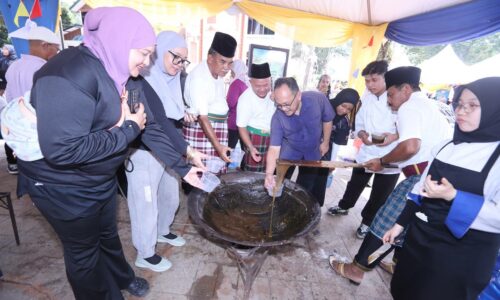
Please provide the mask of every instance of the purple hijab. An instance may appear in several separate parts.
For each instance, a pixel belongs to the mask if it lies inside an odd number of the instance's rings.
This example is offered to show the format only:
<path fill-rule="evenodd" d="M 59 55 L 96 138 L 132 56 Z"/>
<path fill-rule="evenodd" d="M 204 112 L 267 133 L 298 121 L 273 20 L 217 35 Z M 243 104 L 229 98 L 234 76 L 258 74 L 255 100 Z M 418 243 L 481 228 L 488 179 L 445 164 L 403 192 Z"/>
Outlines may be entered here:
<path fill-rule="evenodd" d="M 143 15 L 134 9 L 123 7 L 103 7 L 94 9 L 88 12 L 85 18 L 84 32 L 84 44 L 90 49 L 92 53 L 98 57 L 103 64 L 108 74 L 113 80 L 118 91 L 120 93 L 127 80 L 130 76 L 129 66 L 129 54 L 131 49 L 139 49 L 155 45 L 156 37 L 153 28 Z"/>

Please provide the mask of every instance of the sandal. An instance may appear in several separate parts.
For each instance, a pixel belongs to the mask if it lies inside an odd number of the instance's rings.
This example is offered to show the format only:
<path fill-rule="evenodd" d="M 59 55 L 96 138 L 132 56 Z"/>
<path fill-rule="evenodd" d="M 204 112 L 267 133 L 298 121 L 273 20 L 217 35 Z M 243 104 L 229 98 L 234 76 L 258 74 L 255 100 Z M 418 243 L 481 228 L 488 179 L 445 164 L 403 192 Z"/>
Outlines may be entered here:
<path fill-rule="evenodd" d="M 345 269 L 346 265 L 349 268 L 355 265 L 352 263 L 346 263 L 340 262 L 336 260 L 336 256 L 330 254 L 329 258 L 329 262 L 330 266 L 336 273 L 345 278 L 349 280 L 350 283 L 355 285 L 357 286 L 361 284 L 362 278 L 361 276 L 361 279 L 357 279 L 350 277 L 345 273 Z"/>
<path fill-rule="evenodd" d="M 381 261 L 379 264 L 380 268 L 393 276 L 395 268 L 396 264 L 392 262 L 387 262 Z"/>

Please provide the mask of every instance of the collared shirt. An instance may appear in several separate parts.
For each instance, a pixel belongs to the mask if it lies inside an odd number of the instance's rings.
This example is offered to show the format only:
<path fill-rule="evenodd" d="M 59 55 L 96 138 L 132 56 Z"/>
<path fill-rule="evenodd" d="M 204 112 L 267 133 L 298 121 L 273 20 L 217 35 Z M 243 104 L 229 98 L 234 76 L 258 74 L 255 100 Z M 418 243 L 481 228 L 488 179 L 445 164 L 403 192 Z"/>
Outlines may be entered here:
<path fill-rule="evenodd" d="M 203 61 L 190 72 L 187 76 L 184 94 L 186 102 L 189 106 L 188 112 L 197 115 L 207 115 L 209 114 L 226 115 L 229 109 L 226 101 L 225 92 L 225 87 L 223 78 L 214 79 L 206 61 Z"/>
<path fill-rule="evenodd" d="M 31 90 L 33 83 L 33 79 L 34 73 L 40 69 L 47 61 L 37 56 L 26 54 L 21 54 L 21 58 L 17 60 L 12 63 L 7 71 L 5 76 L 8 83 L 6 88 L 5 95 L 7 102 L 10 102 L 12 99 L 23 96 L 25 92 Z"/>
<path fill-rule="evenodd" d="M 362 103 L 360 110 L 357 112 L 355 121 L 356 135 L 362 130 L 366 131 L 369 134 L 396 133 L 396 126 L 397 114 L 391 110 L 387 103 L 387 91 L 378 97 L 367 90 L 361 99 Z M 382 147 L 375 145 L 368 145 L 362 144 L 360 149 L 356 157 L 356 162 L 363 163 L 371 159 L 384 156 L 391 151 L 397 146 L 398 142 L 396 141 L 386 146 Z M 385 169 L 379 173 L 391 174 L 399 173 L 398 169 Z"/>
<path fill-rule="evenodd" d="M 249 126 L 266 131 L 270 131 L 272 117 L 276 109 L 274 103 L 270 98 L 269 92 L 265 98 L 261 98 L 256 95 L 252 88 L 248 88 L 240 97 L 237 109 L 237 119 L 236 123 L 238 127 L 245 127 Z"/>
<path fill-rule="evenodd" d="M 302 92 L 302 104 L 299 116 L 295 114 L 288 116 L 282 111 L 277 109 L 272 117 L 271 126 L 271 133 L 270 146 L 281 146 L 279 158 L 283 159 L 300 160 L 319 160 L 321 157 L 319 149 L 322 137 L 323 123 L 332 121 L 334 116 L 333 109 L 325 95 L 318 92 L 310 91 Z"/>
<path fill-rule="evenodd" d="M 431 149 L 438 144 L 452 136 L 452 131 L 445 117 L 440 112 L 436 105 L 422 92 L 413 92 L 410 99 L 401 105 L 397 113 L 397 129 L 399 134 L 399 138 L 398 142 L 400 143 L 406 140 L 415 138 L 421 140 L 420 149 L 416 154 L 407 160 L 399 163 L 401 168 L 410 165 L 427 161 L 431 159 Z"/>

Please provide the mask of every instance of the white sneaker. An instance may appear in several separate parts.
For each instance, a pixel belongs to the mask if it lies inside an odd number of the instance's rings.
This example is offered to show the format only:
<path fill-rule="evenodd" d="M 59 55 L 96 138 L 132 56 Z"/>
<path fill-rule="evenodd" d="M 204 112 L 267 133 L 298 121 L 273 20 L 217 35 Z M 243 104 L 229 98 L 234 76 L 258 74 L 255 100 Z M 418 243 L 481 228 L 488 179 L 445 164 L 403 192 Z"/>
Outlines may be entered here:
<path fill-rule="evenodd" d="M 149 262 L 142 258 L 137 257 L 136 261 L 135 262 L 135 266 L 142 268 L 147 268 L 153 271 L 158 272 L 162 272 L 167 270 L 171 268 L 172 264 L 168 259 L 161 257 L 161 261 L 157 264 L 153 264 Z"/>
<path fill-rule="evenodd" d="M 187 241 L 183 238 L 172 233 L 167 234 L 169 235 L 159 235 L 157 241 L 161 243 L 167 243 L 174 246 L 183 246 L 186 242 Z"/>
<path fill-rule="evenodd" d="M 362 223 L 361 224 L 356 231 L 356 235 L 358 239 L 363 239 L 365 238 L 367 234 L 370 230 L 369 226 L 366 225 Z"/>

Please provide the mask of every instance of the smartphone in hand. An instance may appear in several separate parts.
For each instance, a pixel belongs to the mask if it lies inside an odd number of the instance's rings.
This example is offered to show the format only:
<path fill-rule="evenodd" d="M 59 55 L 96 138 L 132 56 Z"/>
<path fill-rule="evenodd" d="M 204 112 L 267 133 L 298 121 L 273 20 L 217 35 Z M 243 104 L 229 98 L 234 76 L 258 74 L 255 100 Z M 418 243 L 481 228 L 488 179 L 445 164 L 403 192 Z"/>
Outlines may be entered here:
<path fill-rule="evenodd" d="M 139 97 L 139 90 L 137 89 L 133 89 L 128 91 L 128 102 L 129 108 L 131 113 L 135 114 L 138 111 L 140 102 Z"/>

